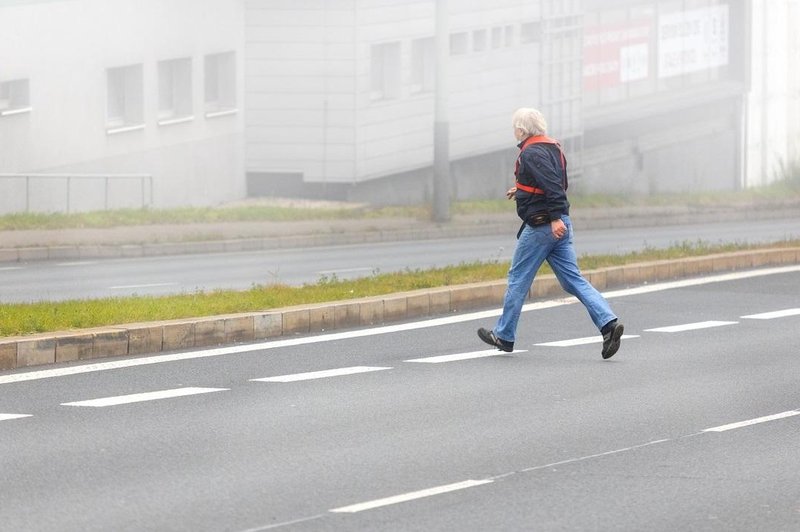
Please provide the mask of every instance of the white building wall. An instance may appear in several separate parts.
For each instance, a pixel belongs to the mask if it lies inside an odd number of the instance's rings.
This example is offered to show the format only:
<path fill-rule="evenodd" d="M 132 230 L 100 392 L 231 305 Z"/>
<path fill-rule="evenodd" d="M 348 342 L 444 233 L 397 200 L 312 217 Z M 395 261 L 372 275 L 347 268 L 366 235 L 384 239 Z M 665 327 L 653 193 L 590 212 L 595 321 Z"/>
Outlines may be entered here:
<path fill-rule="evenodd" d="M 207 205 L 244 196 L 243 121 L 242 112 L 207 118 L 204 97 L 204 55 L 232 51 L 237 55 L 237 101 L 243 105 L 243 6 L 240 0 L 204 0 L 201 5 L 191 0 L 65 0 L 61 1 L 19 2 L 0 8 L 0 82 L 22 78 L 29 79 L 31 112 L 0 117 L 0 172 L 81 173 L 146 173 L 154 175 L 154 206 Z M 110 134 L 107 122 L 107 69 L 138 64 L 143 65 L 143 128 Z M 158 61 L 191 57 L 193 119 L 171 125 L 158 125 L 159 90 Z M 40 192 L 34 203 L 41 210 L 61 210 L 64 191 L 53 188 Z M 0 212 L 19 208 L 3 193 Z M 82 194 L 71 193 L 74 202 L 97 191 L 91 186 Z M 112 200 L 129 207 L 128 194 L 124 192 Z M 72 207 L 85 210 L 99 207 L 95 203 Z"/>
<path fill-rule="evenodd" d="M 800 97 L 800 84 L 797 73 L 797 59 L 800 53 L 796 29 L 800 23 L 800 9 L 798 0 L 752 0 L 751 51 L 751 90 L 747 100 L 746 135 L 746 170 L 743 185 L 750 187 L 768 184 L 783 177 L 786 165 L 797 164 L 800 139 L 798 104 Z"/>
<path fill-rule="evenodd" d="M 435 36 L 435 0 L 351 0 L 296 2 L 288 0 L 247 0 L 247 170 L 253 172 L 301 174 L 307 182 L 353 183 L 430 166 L 433 160 L 434 91 L 418 91 L 413 87 L 412 42 Z M 493 152 L 514 145 L 509 118 L 515 107 L 537 105 L 540 44 L 520 42 L 520 28 L 523 23 L 540 21 L 540 1 L 498 0 L 490 3 L 476 0 L 449 1 L 449 32 L 466 34 L 466 52 L 450 56 L 450 121 L 451 157 L 455 159 Z M 371 57 L 374 45 L 399 45 L 399 74 L 392 98 L 377 98 L 372 88 Z M 485 32 L 486 49 L 476 50 L 476 33 Z M 492 31 L 503 30 L 502 44 L 494 44 Z"/>
<path fill-rule="evenodd" d="M 272 173 L 303 173 L 307 179 L 319 182 L 339 182 L 353 180 L 355 173 L 356 100 L 355 95 L 355 29 L 356 5 L 354 0 L 296 2 L 292 0 L 246 0 L 247 77 L 247 170 Z"/>

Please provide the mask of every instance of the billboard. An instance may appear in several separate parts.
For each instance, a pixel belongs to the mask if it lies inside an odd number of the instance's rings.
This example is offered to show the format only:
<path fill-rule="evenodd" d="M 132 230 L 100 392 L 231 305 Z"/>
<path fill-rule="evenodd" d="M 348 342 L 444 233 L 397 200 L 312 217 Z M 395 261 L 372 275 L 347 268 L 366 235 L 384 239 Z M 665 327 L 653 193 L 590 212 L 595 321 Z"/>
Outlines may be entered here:
<path fill-rule="evenodd" d="M 667 78 L 727 65 L 729 61 L 729 5 L 718 5 L 710 7 L 677 12 L 658 16 L 658 78 Z"/>
<path fill-rule="evenodd" d="M 590 27 L 585 30 L 583 48 L 583 89 L 589 91 L 613 87 L 628 82 L 645 79 L 649 76 L 650 40 L 652 23 L 648 18 L 619 24 Z"/>

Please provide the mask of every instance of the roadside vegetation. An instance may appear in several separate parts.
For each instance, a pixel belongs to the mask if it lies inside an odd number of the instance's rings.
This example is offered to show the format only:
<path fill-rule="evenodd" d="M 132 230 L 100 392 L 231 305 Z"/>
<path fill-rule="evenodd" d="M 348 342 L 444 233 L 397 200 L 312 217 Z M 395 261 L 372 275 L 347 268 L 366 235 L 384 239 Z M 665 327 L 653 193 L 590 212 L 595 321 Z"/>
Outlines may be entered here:
<path fill-rule="evenodd" d="M 105 228 L 122 226 L 256 221 L 285 221 L 395 218 L 431 219 L 430 205 L 387 207 L 372 207 L 363 205 L 328 202 L 311 202 L 265 199 L 214 207 L 195 207 L 164 209 L 127 209 L 68 214 L 58 213 L 19 213 L 0 216 L 0 230 Z M 577 190 L 570 195 L 570 202 L 574 208 L 677 205 L 694 207 L 771 204 L 783 202 L 800 202 L 800 163 L 787 168 L 783 171 L 787 177 L 768 186 L 744 190 L 685 194 L 662 194 L 649 196 L 582 194 Z M 451 209 L 452 214 L 507 213 L 510 209 L 508 200 L 500 199 L 454 202 Z"/>
<path fill-rule="evenodd" d="M 386 273 L 375 272 L 370 276 L 354 280 L 341 280 L 334 278 L 322 278 L 318 282 L 297 287 L 275 284 L 258 285 L 244 291 L 211 291 L 159 297 L 134 297 L 0 305 L 0 336 L 12 336 L 142 322 L 269 310 L 304 304 L 320 303 L 375 296 L 420 289 L 504 279 L 510 263 L 498 261 L 487 263 L 473 263 L 436 269 Z M 766 249 L 800 245 L 800 241 L 785 241 L 768 245 L 746 245 L 742 244 L 712 245 L 702 242 L 688 242 L 665 249 L 650 249 L 625 255 L 583 256 L 578 262 L 583 271 L 604 267 L 655 260 L 673 259 L 740 250 Z M 545 266 L 540 274 L 551 273 Z"/>

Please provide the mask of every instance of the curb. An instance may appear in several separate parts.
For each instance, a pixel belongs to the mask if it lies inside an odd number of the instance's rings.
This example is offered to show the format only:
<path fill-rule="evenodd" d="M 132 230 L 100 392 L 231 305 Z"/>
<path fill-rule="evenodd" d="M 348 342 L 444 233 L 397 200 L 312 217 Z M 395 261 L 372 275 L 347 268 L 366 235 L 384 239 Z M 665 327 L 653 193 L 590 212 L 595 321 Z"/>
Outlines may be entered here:
<path fill-rule="evenodd" d="M 304 334 L 311 334 L 346 328 L 372 326 L 418 318 L 492 307 L 502 303 L 506 286 L 506 280 L 500 280 L 393 294 L 384 296 L 293 307 L 269 311 L 133 324 L 15 337 L 0 338 L 0 371 L 57 363 L 123 356 L 160 354 L 169 351 L 217 346 Z M 584 275 L 598 290 L 672 280 L 714 273 L 800 263 L 800 247 L 765 250 L 733 252 L 693 258 L 638 263 L 586 271 Z M 542 275 L 537 278 L 529 294 L 530 299 L 548 298 L 563 291 L 553 275 Z"/>

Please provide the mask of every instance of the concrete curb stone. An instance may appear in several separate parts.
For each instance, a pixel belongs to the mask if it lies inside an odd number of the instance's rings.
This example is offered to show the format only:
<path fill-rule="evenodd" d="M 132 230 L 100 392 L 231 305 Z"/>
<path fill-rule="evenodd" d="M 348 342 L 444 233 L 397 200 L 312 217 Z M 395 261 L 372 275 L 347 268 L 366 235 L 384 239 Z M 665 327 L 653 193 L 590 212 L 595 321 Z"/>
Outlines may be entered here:
<path fill-rule="evenodd" d="M 104 327 L 74 331 L 65 331 L 18 337 L 0 338 L 0 371 L 81 360 L 136 355 L 153 355 L 171 351 L 226 345 L 358 327 L 372 326 L 430 316 L 443 315 L 501 305 L 505 294 L 506 280 L 498 280 L 392 294 L 381 296 L 257 312 Z M 800 264 L 800 248 L 781 248 L 772 250 L 742 251 L 682 259 L 657 261 L 604 268 L 585 272 L 585 276 L 596 288 L 603 290 L 723 272 L 770 266 Z M 529 294 L 530 299 L 546 298 L 563 292 L 554 275 L 542 275 L 537 278 Z"/>

